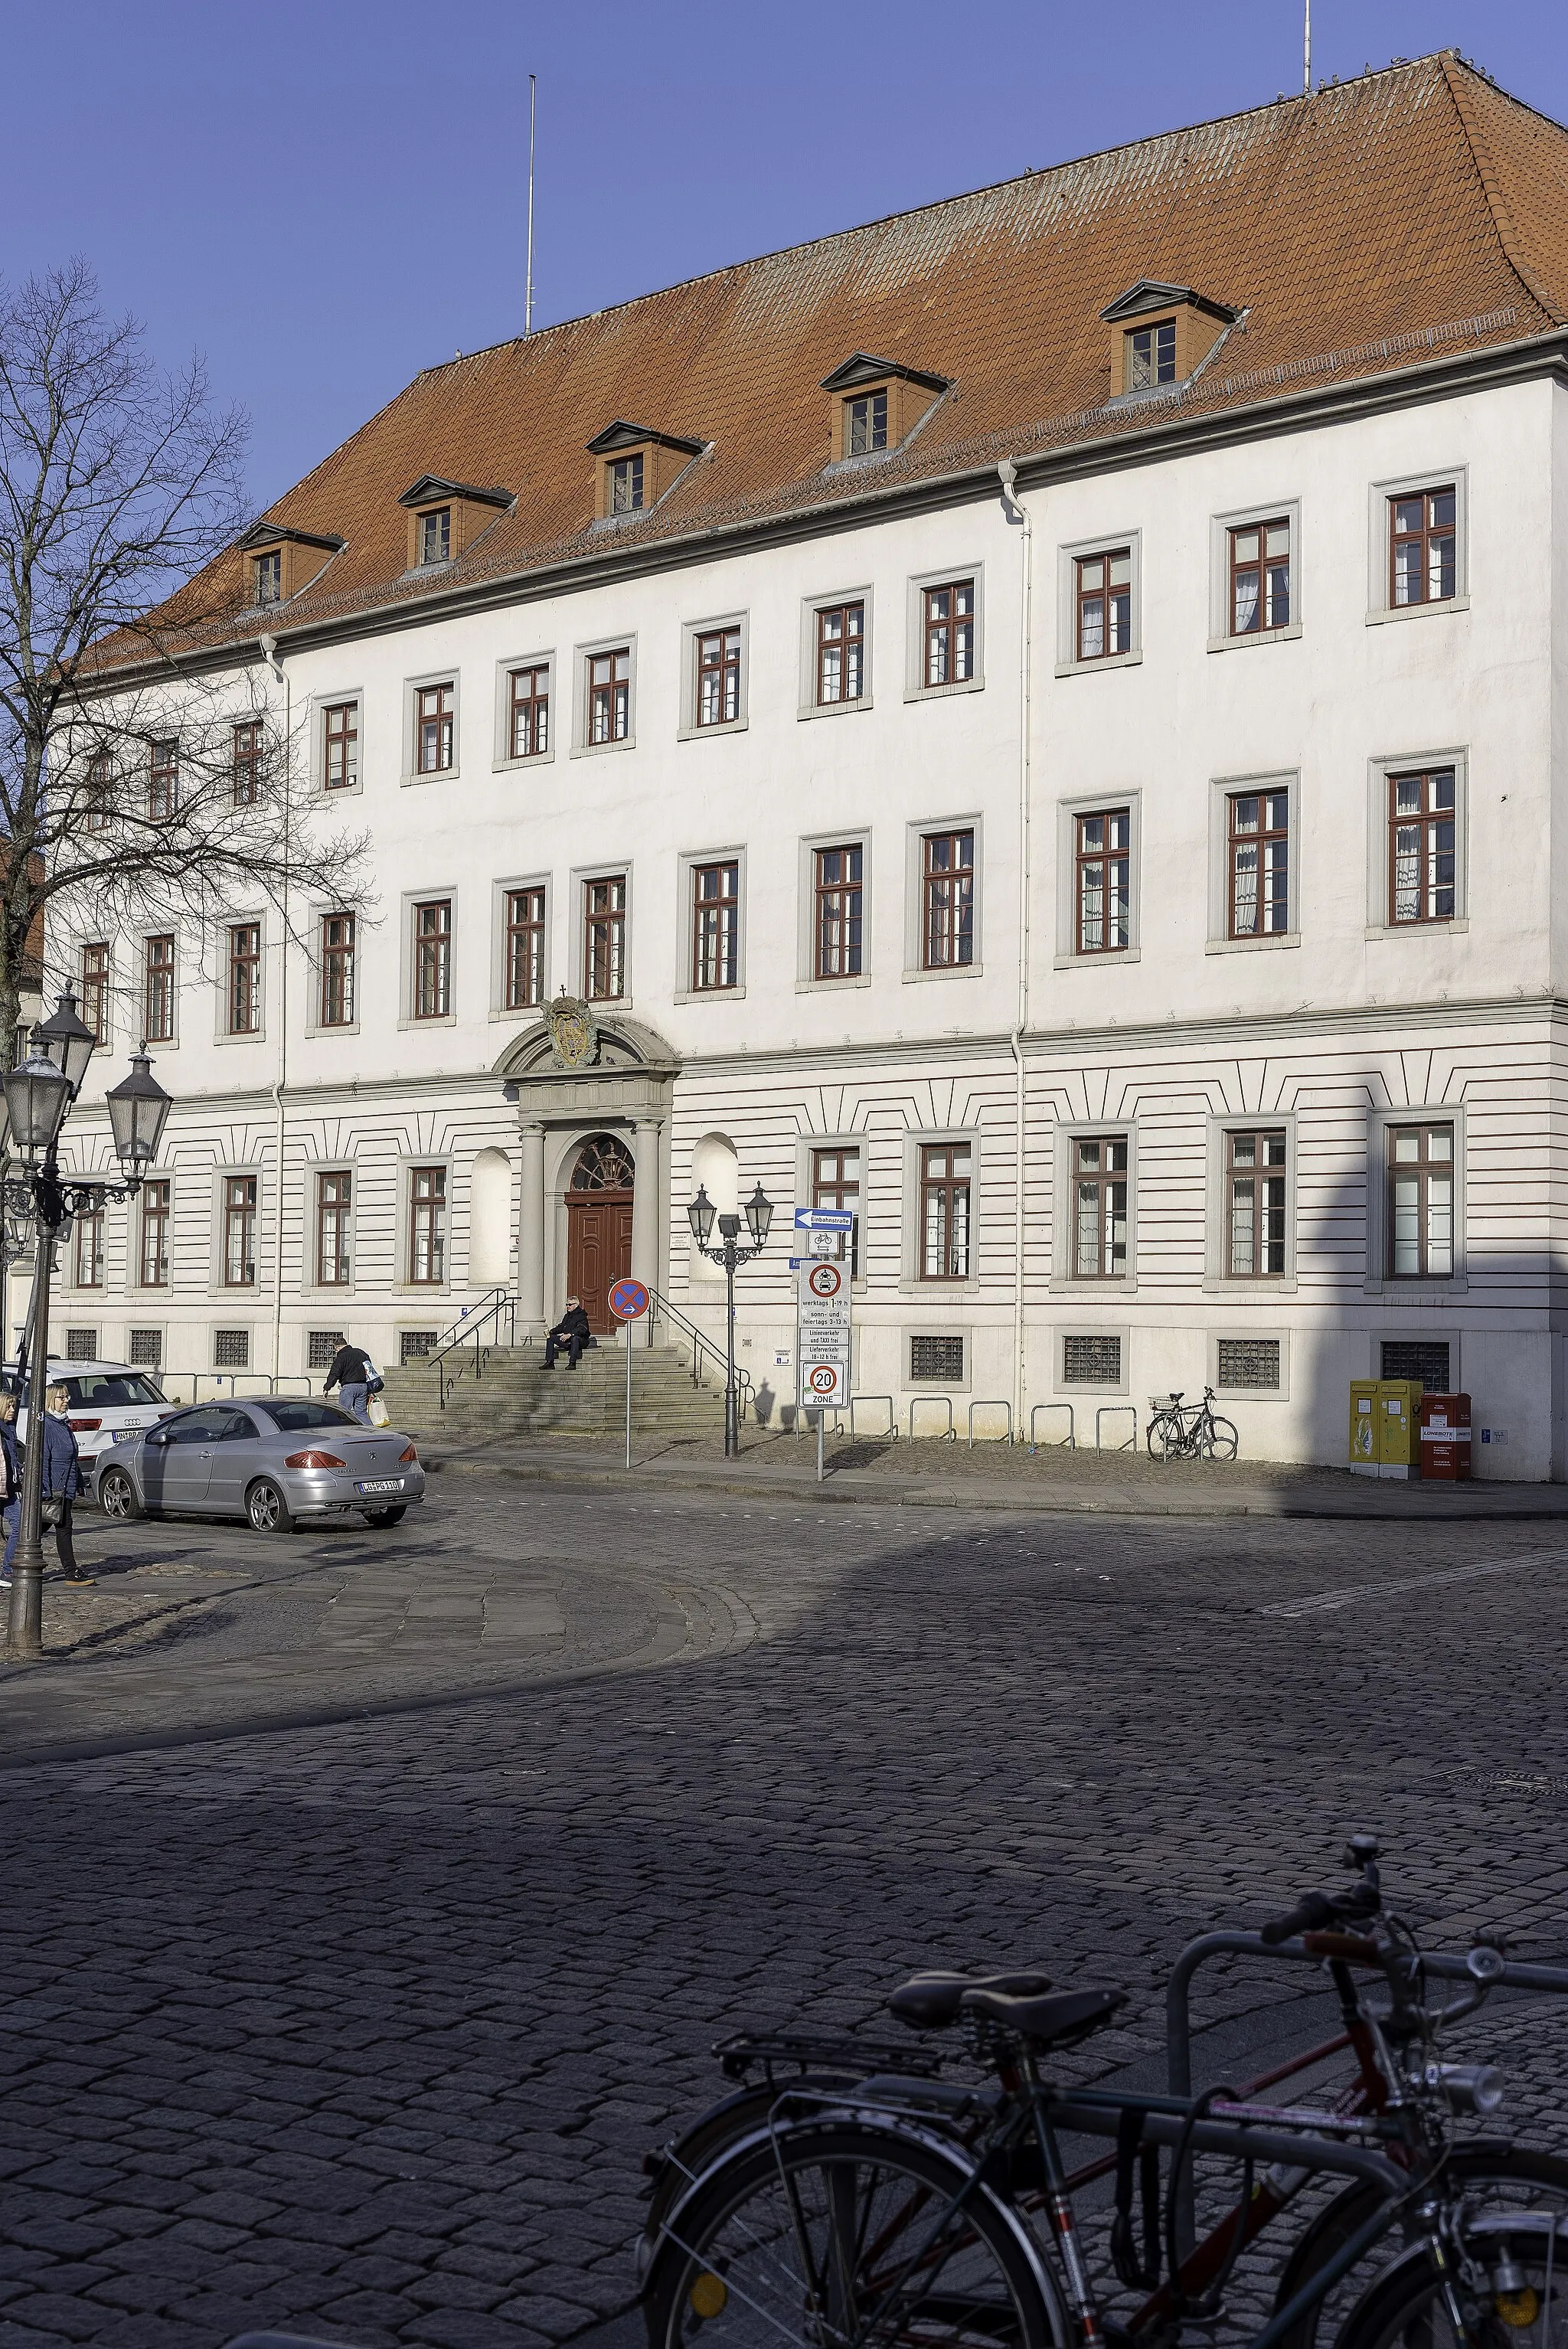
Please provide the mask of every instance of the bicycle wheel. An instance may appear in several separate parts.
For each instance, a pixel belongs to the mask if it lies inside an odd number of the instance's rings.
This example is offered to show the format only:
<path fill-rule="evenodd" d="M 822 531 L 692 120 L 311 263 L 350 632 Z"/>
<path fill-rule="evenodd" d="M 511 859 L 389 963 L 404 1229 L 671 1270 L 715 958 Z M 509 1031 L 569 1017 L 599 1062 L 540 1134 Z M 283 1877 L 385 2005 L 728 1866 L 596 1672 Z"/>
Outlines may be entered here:
<path fill-rule="evenodd" d="M 1147 1444 L 1150 1457 L 1161 1460 L 1181 1456 L 1184 1447 L 1184 1439 L 1180 1424 L 1167 1413 L 1151 1421 L 1147 1432 Z"/>
<path fill-rule="evenodd" d="M 1229 1460 L 1236 1458 L 1238 1444 L 1238 1433 L 1233 1423 L 1220 1416 L 1211 1413 L 1201 1442 L 1203 1456 Z"/>
<path fill-rule="evenodd" d="M 1568 2223 L 1568 2158 L 1506 2144 L 1483 2142 L 1454 2148 L 1445 2165 L 1446 2175 L 1462 2192 L 1471 2214 L 1489 2219 L 1513 2210 L 1549 2212 Z M 1334 2198 L 1304 2232 L 1281 2274 L 1274 2305 L 1276 2313 L 1318 2272 L 1371 2215 L 1380 2199 L 1375 2188 L 1353 2185 Z M 1307 2313 L 1282 2338 L 1276 2349 L 1315 2349 L 1317 2340 L 1332 2336 L 1335 2313 L 1343 2320 L 1352 2292 L 1367 2289 L 1367 2277 L 1398 2247 L 1397 2236 L 1376 2247 L 1333 2297 Z"/>
<path fill-rule="evenodd" d="M 690 2349 L 699 2335 L 718 2349 L 1067 2349 L 1067 2324 L 1024 2224 L 979 2182 L 964 2158 L 903 2131 L 829 2118 L 783 2128 L 739 2150 L 708 2172 L 669 2220 L 645 2295 L 650 2349 Z"/>
<path fill-rule="evenodd" d="M 1554 2216 L 1523 2212 L 1494 2215 L 1464 2224 L 1460 2240 L 1470 2273 L 1449 2279 L 1460 2295 L 1465 2327 L 1461 2335 L 1451 2318 L 1443 2285 L 1429 2248 L 1419 2245 L 1405 2254 L 1355 2307 L 1339 2337 L 1338 2349 L 1548 2349 L 1554 2330 L 1561 2338 L 1559 2310 L 1568 2307 L 1568 2237 Z"/>

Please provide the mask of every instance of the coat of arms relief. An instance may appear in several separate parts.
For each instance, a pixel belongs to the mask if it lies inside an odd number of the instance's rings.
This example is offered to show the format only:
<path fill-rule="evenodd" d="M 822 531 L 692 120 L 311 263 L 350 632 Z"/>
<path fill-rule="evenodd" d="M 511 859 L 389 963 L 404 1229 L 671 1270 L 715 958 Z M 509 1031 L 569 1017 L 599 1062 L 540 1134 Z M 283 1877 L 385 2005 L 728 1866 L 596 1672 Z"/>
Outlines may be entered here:
<path fill-rule="evenodd" d="M 562 1069 L 572 1070 L 591 1066 L 598 1060 L 599 1025 L 585 1001 L 569 997 L 563 991 L 549 1007 L 545 1015 L 555 1064 Z"/>

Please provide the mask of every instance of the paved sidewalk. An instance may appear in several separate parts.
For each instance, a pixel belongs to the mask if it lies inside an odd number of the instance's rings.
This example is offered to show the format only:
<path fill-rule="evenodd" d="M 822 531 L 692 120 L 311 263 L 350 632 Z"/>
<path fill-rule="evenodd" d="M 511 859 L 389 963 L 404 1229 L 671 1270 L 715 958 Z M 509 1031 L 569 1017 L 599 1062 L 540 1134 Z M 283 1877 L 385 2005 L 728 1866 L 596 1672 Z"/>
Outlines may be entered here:
<path fill-rule="evenodd" d="M 940 1441 L 830 1441 L 823 1484 L 817 1485 L 814 1444 L 789 1434 L 748 1428 L 739 1458 L 726 1461 L 718 1444 L 634 1444 L 629 1473 L 623 1444 L 564 1436 L 521 1442 L 441 1443 L 438 1437 L 423 1438 L 425 1464 L 433 1472 L 479 1471 L 526 1483 L 665 1489 L 904 1506 L 1166 1517 L 1355 1518 L 1427 1522 L 1568 1517 L 1568 1485 L 1475 1481 L 1457 1485 L 1375 1480 L 1332 1468 L 1263 1462 L 1160 1464 L 1133 1454 Z"/>

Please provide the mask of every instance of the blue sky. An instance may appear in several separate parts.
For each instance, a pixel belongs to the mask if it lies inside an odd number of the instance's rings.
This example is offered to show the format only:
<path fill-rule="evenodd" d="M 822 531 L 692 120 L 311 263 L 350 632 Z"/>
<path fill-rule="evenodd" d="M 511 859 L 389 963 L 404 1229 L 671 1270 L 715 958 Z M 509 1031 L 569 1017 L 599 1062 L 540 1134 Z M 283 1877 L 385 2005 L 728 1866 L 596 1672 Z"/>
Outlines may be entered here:
<path fill-rule="evenodd" d="M 204 352 L 217 394 L 248 408 L 253 425 L 252 482 L 258 505 L 272 500 L 424 366 L 521 331 L 529 70 L 540 76 L 535 323 L 573 316 L 745 256 L 1129 139 L 1263 101 L 1301 86 L 1301 0 L 1121 0 L 1115 7 L 1016 0 L 901 0 L 893 8 L 688 5 L 670 13 L 614 0 L 574 10 L 489 0 L 274 0 L 263 9 L 159 0 L 139 8 L 87 0 L 46 8 L 3 0 L 0 45 L 8 79 L 0 264 L 11 277 L 79 251 L 97 267 L 108 305 L 138 314 L 165 362 Z M 1452 45 L 1533 105 L 1568 120 L 1568 12 L 1543 0 L 1314 0 L 1315 79 Z"/>

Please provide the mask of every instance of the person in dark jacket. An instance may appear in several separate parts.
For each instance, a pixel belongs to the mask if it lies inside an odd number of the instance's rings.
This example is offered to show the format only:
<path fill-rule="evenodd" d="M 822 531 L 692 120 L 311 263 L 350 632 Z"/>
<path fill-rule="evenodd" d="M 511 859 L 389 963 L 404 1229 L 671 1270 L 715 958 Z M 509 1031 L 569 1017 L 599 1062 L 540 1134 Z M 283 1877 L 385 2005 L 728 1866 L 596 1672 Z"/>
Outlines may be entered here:
<path fill-rule="evenodd" d="M 337 1387 L 341 1405 L 364 1424 L 370 1425 L 366 1405 L 370 1381 L 378 1376 L 372 1360 L 365 1350 L 345 1342 L 337 1349 L 324 1381 L 324 1394 Z"/>
<path fill-rule="evenodd" d="M 585 1345 L 593 1342 L 588 1318 L 576 1295 L 569 1295 L 562 1319 L 546 1336 L 545 1369 L 553 1369 L 556 1352 L 568 1350 L 570 1369 L 576 1368 Z"/>
<path fill-rule="evenodd" d="M 0 1568 L 0 1588 L 9 1588 L 11 1582 L 11 1568 L 19 1531 L 21 1472 L 15 1429 L 17 1401 L 15 1392 L 0 1392 L 0 1502 L 5 1531 L 4 1562 Z"/>
<path fill-rule="evenodd" d="M 67 1578 L 76 1583 L 92 1579 L 84 1574 L 74 1553 L 73 1506 L 82 1489 L 77 1441 L 67 1422 L 68 1396 L 64 1387 L 53 1387 L 47 1392 L 43 1431 L 44 1447 L 42 1491 L 45 1502 L 57 1504 L 59 1519 L 54 1528 L 61 1567 Z"/>

